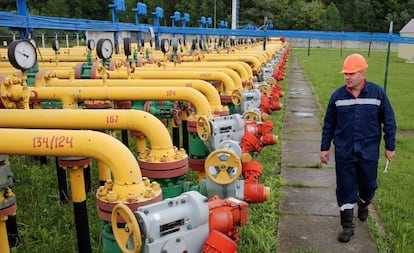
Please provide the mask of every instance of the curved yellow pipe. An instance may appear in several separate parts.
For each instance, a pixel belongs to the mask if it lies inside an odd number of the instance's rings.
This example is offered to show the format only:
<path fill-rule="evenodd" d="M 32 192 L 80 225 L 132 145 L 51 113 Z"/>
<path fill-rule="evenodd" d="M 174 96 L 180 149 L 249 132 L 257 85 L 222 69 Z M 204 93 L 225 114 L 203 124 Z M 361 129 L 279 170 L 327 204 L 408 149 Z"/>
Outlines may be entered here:
<path fill-rule="evenodd" d="M 0 135 L 3 145 L 0 145 L 0 154 L 52 156 L 90 157 L 100 161 L 107 165 L 111 170 L 113 177 L 113 191 L 117 193 L 119 197 L 118 200 L 126 202 L 129 192 L 135 193 L 138 196 L 144 196 L 147 190 L 151 190 L 143 183 L 141 172 L 134 156 L 125 145 L 115 138 L 104 133 L 87 130 L 46 130 L 18 129 L 0 128 Z M 157 197 L 162 193 L 160 191 L 154 193 Z"/>
<path fill-rule="evenodd" d="M 131 74 L 131 79 L 199 79 L 209 81 L 213 81 L 218 80 L 222 81 L 225 88 L 225 94 L 230 95 L 235 90 L 236 86 L 231 77 L 224 73 L 216 72 L 211 72 L 207 71 L 203 72 L 183 71 L 178 72 L 176 71 L 163 71 L 161 75 L 159 71 L 154 71 L 144 70 L 142 71 L 137 71 Z"/>
<path fill-rule="evenodd" d="M 236 62 L 185 62 L 177 63 L 177 64 L 170 62 L 168 62 L 162 63 L 166 65 L 168 69 L 171 68 L 225 68 L 229 68 L 235 70 L 240 76 L 242 80 L 242 81 L 246 81 L 250 80 L 253 76 L 253 74 L 250 67 L 246 64 L 241 64 L 241 62 L 240 62 L 234 61 Z M 155 65 L 153 64 L 145 64 L 144 67 L 151 66 Z"/>
<path fill-rule="evenodd" d="M 242 80 L 241 78 L 236 71 L 233 70 L 228 68 L 204 68 L 201 66 L 197 67 L 199 68 L 192 67 L 194 68 L 174 67 L 176 68 L 170 67 L 166 67 L 164 68 L 163 66 L 159 67 L 155 65 L 145 65 L 144 67 L 136 68 L 135 67 L 135 72 L 137 73 L 141 73 L 141 71 L 160 71 L 164 74 L 165 71 L 179 71 L 179 73 L 184 72 L 190 71 L 196 73 L 207 73 L 222 72 L 230 76 L 233 81 L 235 88 L 240 89 L 242 89 Z M 111 76 L 115 73 L 119 72 L 122 73 L 126 73 L 121 70 L 112 71 L 108 71 L 108 75 Z"/>
<path fill-rule="evenodd" d="M 76 108 L 78 107 L 77 103 L 85 100 L 109 100 L 113 101 L 118 100 L 158 100 L 177 101 L 181 100 L 191 102 L 194 106 L 196 108 L 197 114 L 202 115 L 211 116 L 211 108 L 205 96 L 195 89 L 188 87 L 27 87 L 31 94 L 31 100 L 58 100 L 62 102 L 64 108 Z M 17 89 L 10 92 L 12 98 L 19 101 L 22 99 L 23 91 L 19 91 Z M 121 79 L 119 82 L 123 82 Z"/>
<path fill-rule="evenodd" d="M 248 56 L 228 55 L 213 55 L 205 54 L 203 60 L 204 61 L 242 61 L 247 63 L 252 66 L 253 71 L 259 71 L 262 63 L 259 60 L 259 59 L 253 56 Z M 192 61 L 193 61 L 192 56 L 183 56 L 182 59 L 187 62 Z"/>
<path fill-rule="evenodd" d="M 155 161 L 159 161 L 164 156 L 174 159 L 178 155 L 178 151 L 174 147 L 169 133 L 167 129 L 160 120 L 151 114 L 143 111 L 135 110 L 109 110 L 105 109 L 99 110 L 78 110 L 74 109 L 56 110 L 41 109 L 31 110 L 10 109 L 1 111 L 0 123 L 0 127 L 17 128 L 72 129 L 108 129 L 129 130 L 140 131 L 148 138 Z"/>
<path fill-rule="evenodd" d="M 110 87 L 175 87 L 191 87 L 199 91 L 204 94 L 207 99 L 212 111 L 219 111 L 228 110 L 222 106 L 219 94 L 218 94 L 216 89 L 209 83 L 205 81 L 201 80 L 184 80 L 179 79 L 167 80 L 153 80 L 147 79 L 143 80 L 137 79 L 115 80 L 111 79 L 104 82 L 101 79 L 85 80 L 74 79 L 64 80 L 57 78 L 51 78 L 47 77 L 42 84 L 49 87 L 90 87 L 94 86 L 99 87 L 105 86 Z M 54 72 L 49 75 L 53 76 Z"/>

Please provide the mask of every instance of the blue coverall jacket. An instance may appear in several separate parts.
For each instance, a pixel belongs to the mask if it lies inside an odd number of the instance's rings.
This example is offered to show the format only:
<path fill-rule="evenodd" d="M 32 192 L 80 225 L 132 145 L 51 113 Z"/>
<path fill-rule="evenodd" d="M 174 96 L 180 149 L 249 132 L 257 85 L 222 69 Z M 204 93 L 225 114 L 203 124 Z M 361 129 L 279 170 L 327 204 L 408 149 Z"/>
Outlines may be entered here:
<path fill-rule="evenodd" d="M 378 161 L 382 132 L 384 132 L 385 149 L 392 151 L 395 149 L 395 142 L 396 128 L 394 112 L 384 90 L 379 86 L 371 82 L 367 81 L 363 89 L 356 99 L 347 89 L 345 85 L 337 89 L 332 95 L 329 102 L 324 121 L 321 144 L 321 151 L 325 151 L 329 150 L 332 140 L 335 147 L 335 158 L 337 163 L 341 161 Z"/>

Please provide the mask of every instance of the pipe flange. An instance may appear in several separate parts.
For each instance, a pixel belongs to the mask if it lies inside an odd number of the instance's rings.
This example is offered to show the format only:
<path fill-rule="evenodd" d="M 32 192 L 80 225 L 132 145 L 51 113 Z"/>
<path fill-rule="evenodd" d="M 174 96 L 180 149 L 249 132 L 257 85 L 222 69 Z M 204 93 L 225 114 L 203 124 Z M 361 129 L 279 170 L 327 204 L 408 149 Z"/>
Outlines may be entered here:
<path fill-rule="evenodd" d="M 188 172 L 188 158 L 186 157 L 185 159 L 177 160 L 170 162 L 148 162 L 138 159 L 138 163 L 143 176 L 151 178 L 167 178 L 176 177 L 184 175 Z"/>
<path fill-rule="evenodd" d="M 17 206 L 15 200 L 14 201 L 14 202 L 9 205 L 10 206 L 4 207 L 4 208 L 0 206 L 0 217 L 4 217 L 14 214 L 16 212 Z"/>
<path fill-rule="evenodd" d="M 97 192 L 96 196 L 97 210 L 97 211 L 99 218 L 105 221 L 110 222 L 112 221 L 112 212 L 116 204 L 120 203 L 122 202 L 110 202 L 100 197 Z M 123 204 L 127 205 L 131 210 L 135 210 L 140 207 L 154 203 L 156 203 L 162 201 L 162 193 L 160 189 L 156 194 L 156 196 L 151 198 L 141 199 L 138 201 L 128 203 L 124 202 Z M 123 220 L 119 218 L 118 222 L 123 222 Z"/>

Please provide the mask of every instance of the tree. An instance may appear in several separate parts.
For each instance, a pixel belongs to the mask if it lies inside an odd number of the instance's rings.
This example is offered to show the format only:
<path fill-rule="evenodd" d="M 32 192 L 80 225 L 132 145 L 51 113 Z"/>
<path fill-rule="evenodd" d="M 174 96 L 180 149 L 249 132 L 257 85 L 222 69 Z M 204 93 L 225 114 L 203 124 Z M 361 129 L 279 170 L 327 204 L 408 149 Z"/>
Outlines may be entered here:
<path fill-rule="evenodd" d="M 300 12 L 296 23 L 295 23 L 293 28 L 299 30 L 321 30 L 323 26 L 323 23 L 326 19 L 326 13 L 323 5 L 321 1 L 319 0 L 313 0 L 312 2 L 306 3 L 305 3 Z"/>
<path fill-rule="evenodd" d="M 330 31 L 341 31 L 342 25 L 342 21 L 340 15 L 340 13 L 338 9 L 334 3 L 331 3 L 327 6 L 326 11 L 326 15 L 325 30 Z"/>
<path fill-rule="evenodd" d="M 263 25 L 264 23 L 264 19 L 266 16 L 269 21 L 273 21 L 275 19 L 276 15 L 277 14 L 275 10 L 277 9 L 277 0 L 252 0 L 253 6 L 249 8 L 247 8 L 245 13 L 243 17 L 245 17 L 244 20 L 251 24 L 253 24 L 259 27 Z"/>

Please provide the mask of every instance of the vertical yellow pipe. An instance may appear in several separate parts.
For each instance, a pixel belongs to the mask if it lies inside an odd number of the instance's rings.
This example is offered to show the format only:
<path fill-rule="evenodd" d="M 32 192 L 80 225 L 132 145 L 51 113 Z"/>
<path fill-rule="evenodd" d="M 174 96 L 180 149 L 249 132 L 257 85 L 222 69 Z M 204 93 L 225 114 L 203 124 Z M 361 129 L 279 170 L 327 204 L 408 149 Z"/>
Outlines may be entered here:
<path fill-rule="evenodd" d="M 70 185 L 72 196 L 72 201 L 75 203 L 79 203 L 86 200 L 86 195 L 84 185 L 84 179 L 83 168 L 81 167 L 75 166 L 70 168 L 69 169 Z"/>
<path fill-rule="evenodd" d="M 140 153 L 144 152 L 146 147 L 147 147 L 146 140 L 147 139 L 143 136 L 139 136 L 137 137 L 136 138 L 136 144 L 137 152 Z"/>
<path fill-rule="evenodd" d="M 107 165 L 103 164 L 105 163 L 98 162 L 98 172 L 99 180 L 101 184 L 105 182 L 109 179 L 111 179 L 111 175 L 110 168 L 109 169 Z"/>
<path fill-rule="evenodd" d="M 6 225 L 7 216 L 1 216 L 0 219 L 0 252 L 5 253 L 9 253 L 10 251 L 9 245 L 7 232 Z"/>

